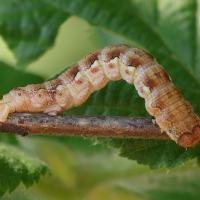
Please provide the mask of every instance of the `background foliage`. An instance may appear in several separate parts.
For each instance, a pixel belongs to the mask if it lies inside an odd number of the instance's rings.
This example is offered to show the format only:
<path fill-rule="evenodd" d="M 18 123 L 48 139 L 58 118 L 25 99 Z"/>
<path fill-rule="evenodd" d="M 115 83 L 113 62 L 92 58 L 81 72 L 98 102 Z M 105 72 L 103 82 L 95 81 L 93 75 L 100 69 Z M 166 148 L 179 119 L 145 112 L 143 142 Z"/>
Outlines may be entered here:
<path fill-rule="evenodd" d="M 0 97 L 16 86 L 23 86 L 34 83 L 41 83 L 64 68 L 75 63 L 83 56 L 92 51 L 114 43 L 123 43 L 146 50 L 156 57 L 158 62 L 163 66 L 172 78 L 173 82 L 181 91 L 185 99 L 190 101 L 196 113 L 200 116 L 200 106 L 198 102 L 200 92 L 199 88 L 200 80 L 199 0 L 186 0 L 180 1 L 164 0 L 125 0 L 121 1 L 109 0 L 104 1 L 96 0 L 37 0 L 33 1 L 27 0 L 0 0 L 0 34 L 2 38 L 0 42 L 0 86 Z M 0 195 L 4 199 L 53 199 L 87 199 L 91 200 L 106 199 L 180 199 L 196 198 L 200 197 L 199 186 L 199 169 L 195 163 L 197 157 L 198 165 L 200 158 L 200 145 L 187 150 L 178 146 L 172 141 L 119 139 L 100 138 L 93 140 L 88 138 L 52 137 L 30 137 L 22 138 L 7 134 L 1 134 L 0 155 Z M 144 100 L 139 97 L 133 86 L 129 85 L 123 81 L 110 83 L 100 91 L 96 91 L 81 107 L 72 109 L 65 114 L 107 115 L 130 116 L 149 116 L 144 107 Z M 20 185 L 10 196 L 6 192 L 12 192 L 21 182 L 28 187 L 38 182 L 24 192 L 24 186 Z M 109 147 L 119 148 L 121 156 L 130 158 L 130 160 L 117 156 L 118 150 Z M 52 174 L 47 173 L 39 179 L 39 175 L 44 175 L 47 170 Z M 149 169 L 158 169 L 153 171 Z"/>

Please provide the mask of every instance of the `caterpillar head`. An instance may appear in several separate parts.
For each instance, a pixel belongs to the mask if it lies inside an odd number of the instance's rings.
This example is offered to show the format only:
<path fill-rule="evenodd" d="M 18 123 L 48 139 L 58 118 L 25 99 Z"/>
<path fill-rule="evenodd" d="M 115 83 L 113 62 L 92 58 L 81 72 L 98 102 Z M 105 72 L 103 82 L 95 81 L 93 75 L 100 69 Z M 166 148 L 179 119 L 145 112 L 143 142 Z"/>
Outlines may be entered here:
<path fill-rule="evenodd" d="M 191 133 L 183 133 L 178 140 L 178 144 L 183 147 L 187 148 L 190 147 L 194 147 L 200 140 L 200 126 L 198 125 L 197 125 L 193 128 L 193 132 Z"/>

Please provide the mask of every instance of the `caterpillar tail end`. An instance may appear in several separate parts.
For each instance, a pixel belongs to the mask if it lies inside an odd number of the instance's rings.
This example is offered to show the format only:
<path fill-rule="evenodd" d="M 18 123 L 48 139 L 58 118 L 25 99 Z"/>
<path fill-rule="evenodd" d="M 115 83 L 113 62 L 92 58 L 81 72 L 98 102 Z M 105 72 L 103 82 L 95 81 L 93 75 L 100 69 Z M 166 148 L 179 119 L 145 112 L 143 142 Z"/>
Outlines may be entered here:
<path fill-rule="evenodd" d="M 10 111 L 10 106 L 9 106 L 1 100 L 0 103 L 0 123 L 5 123 L 7 119 L 8 115 L 9 114 L 11 110 Z"/>
<path fill-rule="evenodd" d="M 190 147 L 195 147 L 193 146 L 197 145 L 200 140 L 200 126 L 198 125 L 196 125 L 193 130 L 192 134 L 190 133 L 186 133 L 182 134 L 178 140 L 178 144 L 183 147 L 187 148 Z"/>

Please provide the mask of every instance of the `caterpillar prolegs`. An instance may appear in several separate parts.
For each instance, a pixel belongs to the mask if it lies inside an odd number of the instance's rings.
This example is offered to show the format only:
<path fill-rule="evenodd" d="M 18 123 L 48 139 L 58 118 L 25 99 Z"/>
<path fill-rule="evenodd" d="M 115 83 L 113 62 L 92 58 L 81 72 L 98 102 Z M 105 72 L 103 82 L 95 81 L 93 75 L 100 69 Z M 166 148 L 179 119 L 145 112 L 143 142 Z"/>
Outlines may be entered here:
<path fill-rule="evenodd" d="M 175 87 L 170 78 L 161 65 L 158 64 L 153 56 L 143 50 L 131 47 L 126 45 L 119 44 L 108 46 L 101 50 L 97 50 L 87 55 L 78 62 L 78 64 L 73 66 L 58 77 L 57 79 L 40 84 L 34 85 L 29 85 L 25 87 L 16 87 L 7 94 L 3 96 L 3 98 L 0 102 L 0 122 L 5 122 L 9 113 L 16 112 L 46 113 L 52 116 L 60 114 L 64 111 L 82 104 L 87 100 L 91 93 L 104 87 L 110 80 L 114 81 L 122 79 L 126 80 L 130 84 L 134 84 L 139 96 L 145 99 L 145 106 L 150 115 L 154 116 L 156 121 L 160 128 L 168 134 L 172 140 L 176 141 L 180 145 L 184 147 L 191 147 L 196 145 L 200 139 L 200 121 L 197 115 L 193 112 L 193 108 L 189 102 L 184 100 L 179 90 Z"/>

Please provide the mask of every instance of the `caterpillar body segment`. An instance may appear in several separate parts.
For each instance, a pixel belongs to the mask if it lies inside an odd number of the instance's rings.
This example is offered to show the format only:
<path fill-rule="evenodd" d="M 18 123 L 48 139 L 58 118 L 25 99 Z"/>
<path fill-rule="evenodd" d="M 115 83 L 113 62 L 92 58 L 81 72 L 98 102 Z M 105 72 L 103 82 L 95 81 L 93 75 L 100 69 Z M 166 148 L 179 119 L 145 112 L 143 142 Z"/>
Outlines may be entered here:
<path fill-rule="evenodd" d="M 52 116 L 60 114 L 64 111 L 82 104 L 87 100 L 91 93 L 104 87 L 110 80 L 115 81 L 123 79 L 130 84 L 134 84 L 139 96 L 145 99 L 145 105 L 147 110 L 155 119 L 160 128 L 168 134 L 172 140 L 176 141 L 180 145 L 187 148 L 194 146 L 200 141 L 200 121 L 189 102 L 184 100 L 179 90 L 175 87 L 170 78 L 161 65 L 158 64 L 153 56 L 142 50 L 125 45 L 120 44 L 108 46 L 101 50 L 97 50 L 87 55 L 78 62 L 78 64 L 73 66 L 58 77 L 57 79 L 40 84 L 34 85 L 29 85 L 25 87 L 19 87 L 15 88 L 5 95 L 0 102 L 0 122 L 5 122 L 9 113 L 16 112 L 25 112 L 46 113 Z"/>

